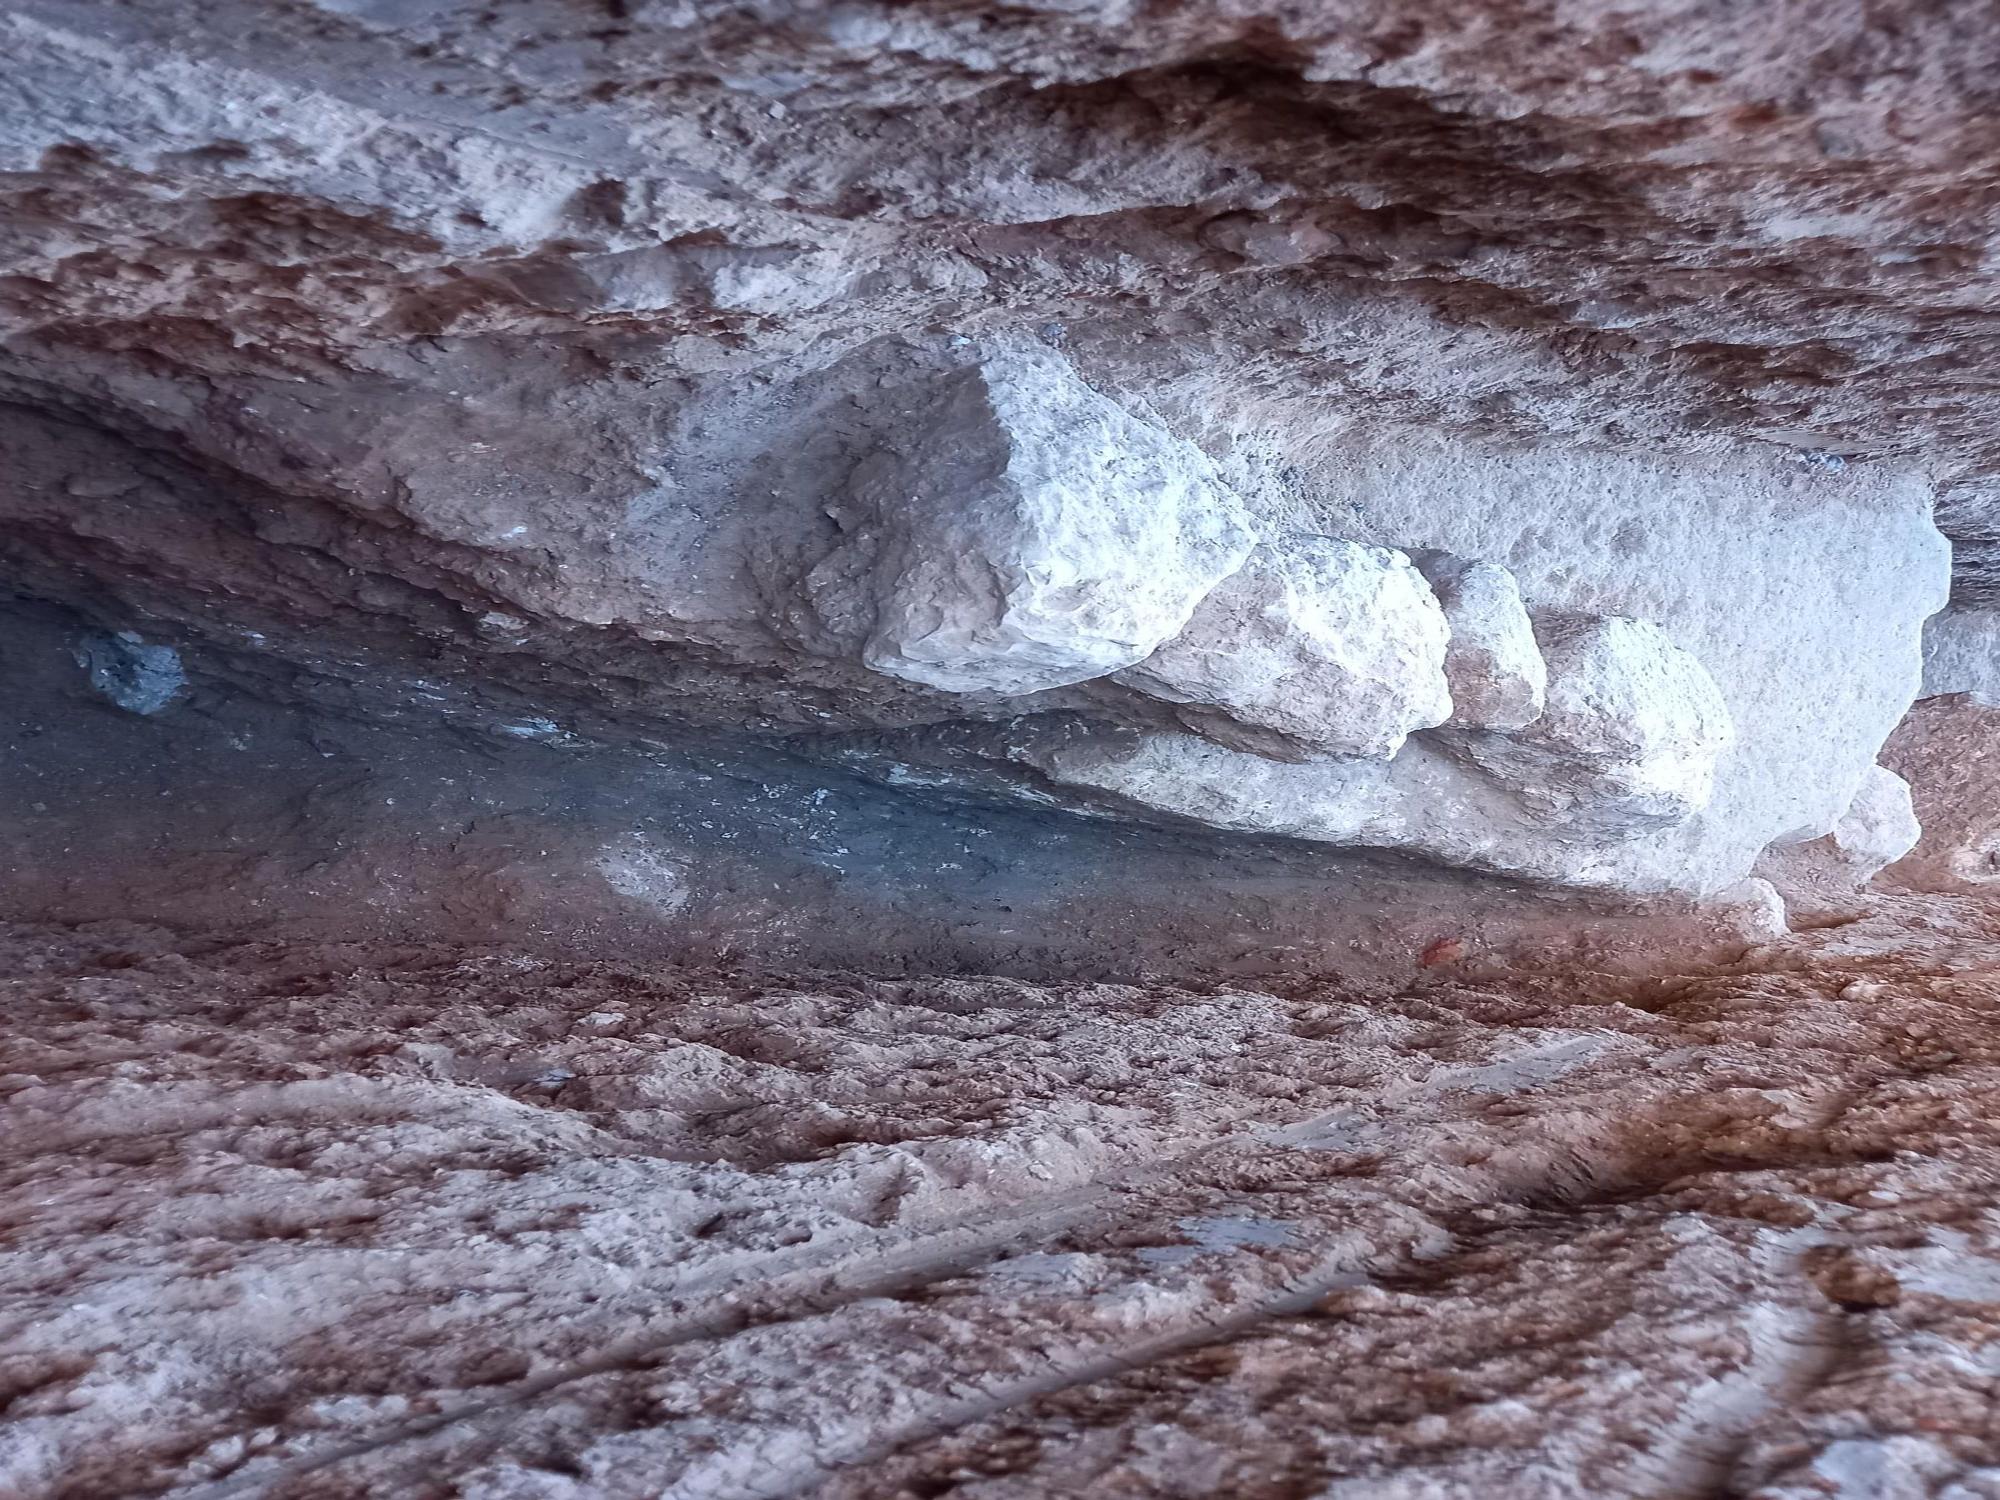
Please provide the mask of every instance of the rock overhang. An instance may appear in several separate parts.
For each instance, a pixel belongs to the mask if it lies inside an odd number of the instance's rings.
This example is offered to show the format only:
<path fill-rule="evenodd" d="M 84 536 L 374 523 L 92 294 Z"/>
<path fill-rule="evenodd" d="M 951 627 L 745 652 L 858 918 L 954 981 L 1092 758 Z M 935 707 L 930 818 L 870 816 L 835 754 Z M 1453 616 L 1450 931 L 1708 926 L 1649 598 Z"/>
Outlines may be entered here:
<path fill-rule="evenodd" d="M 1506 20 L 1441 5 L 1406 36 L 1373 14 L 1249 20 L 1152 9 L 967 20 L 950 10 L 799 7 L 746 31 L 721 11 L 674 30 L 641 13 L 602 35 L 532 4 L 487 25 L 455 5 L 193 10 L 37 0 L 8 20 L 19 51 L 4 131 L 19 214 L 0 378 L 16 407 L 9 548 L 30 593 L 86 586 L 111 634 L 139 623 L 240 652 L 249 644 L 366 682 L 356 651 L 433 657 L 509 699 L 509 722 L 574 722 L 579 704 L 634 735 L 687 723 L 844 753 L 840 740 L 1059 713 L 1292 765 L 1420 747 L 1519 810 L 1519 759 L 1547 703 L 1520 616 L 1638 621 L 1712 678 L 1730 723 L 1668 803 L 1591 831 L 1604 886 L 1717 888 L 1773 840 L 1836 827 L 1910 695 L 1915 628 L 1937 603 L 1942 556 L 1927 506 L 1963 535 L 1960 592 L 1979 590 L 1980 436 L 1976 182 L 1951 172 L 1987 131 L 1969 61 L 1987 41 L 1944 14 L 1911 24 L 1912 68 L 1880 79 L 1843 18 L 1734 21 L 1720 54 L 1650 16 L 1573 23 L 1534 70 Z M 1376 701 L 1338 725 L 1305 682 L 1341 654 L 1258 605 L 1278 649 L 1171 665 L 1258 556 L 1311 540 L 1461 568 L 1427 581 L 1453 625 L 1439 698 L 1426 628 L 1357 634 L 1421 667 L 1342 666 Z M 946 473 L 972 443 L 932 420 L 945 392 L 981 388 L 989 447 L 1047 459 L 1038 480 L 985 502 Z M 1826 43 L 1812 88 L 1796 65 L 1800 30 Z M 1125 473 L 1061 489 L 1108 455 Z"/>

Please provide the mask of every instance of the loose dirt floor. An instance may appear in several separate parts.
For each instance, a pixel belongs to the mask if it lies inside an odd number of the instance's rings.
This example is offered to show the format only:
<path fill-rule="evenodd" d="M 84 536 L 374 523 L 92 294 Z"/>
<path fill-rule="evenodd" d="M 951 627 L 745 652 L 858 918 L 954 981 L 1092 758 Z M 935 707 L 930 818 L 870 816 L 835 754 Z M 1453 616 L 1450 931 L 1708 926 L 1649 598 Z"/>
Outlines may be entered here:
<path fill-rule="evenodd" d="M 158 1495 L 518 1500 L 759 1497 L 1207 1497 L 1407 1500 L 2000 1498 L 2000 905 L 1887 895 L 1863 916 L 1669 975 L 1500 967 L 1438 953 L 1395 994 L 1362 994 L 1333 977 L 1132 985 L 589 962 L 459 947 L 228 942 L 124 923 L 10 929 L 0 956 L 0 1495 L 46 1500 Z"/>

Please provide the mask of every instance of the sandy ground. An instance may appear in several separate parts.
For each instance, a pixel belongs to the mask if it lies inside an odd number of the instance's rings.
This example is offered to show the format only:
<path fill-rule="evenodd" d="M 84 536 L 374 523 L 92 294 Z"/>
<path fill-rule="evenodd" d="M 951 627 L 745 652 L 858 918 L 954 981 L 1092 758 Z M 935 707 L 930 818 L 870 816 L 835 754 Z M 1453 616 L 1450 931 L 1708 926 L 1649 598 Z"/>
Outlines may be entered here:
<path fill-rule="evenodd" d="M 7 938 L 0 1080 L 0 1492 L 10 1497 L 864 1497 L 1217 1496 L 1507 1500 L 1511 1497 L 2000 1498 L 2000 908 L 1888 898 L 1871 917 L 1751 951 L 1732 966 L 1653 979 L 1436 966 L 1389 999 L 1359 997 L 1331 981 L 1195 988 L 701 971 L 448 949 L 201 943 L 152 927 L 15 928 Z"/>

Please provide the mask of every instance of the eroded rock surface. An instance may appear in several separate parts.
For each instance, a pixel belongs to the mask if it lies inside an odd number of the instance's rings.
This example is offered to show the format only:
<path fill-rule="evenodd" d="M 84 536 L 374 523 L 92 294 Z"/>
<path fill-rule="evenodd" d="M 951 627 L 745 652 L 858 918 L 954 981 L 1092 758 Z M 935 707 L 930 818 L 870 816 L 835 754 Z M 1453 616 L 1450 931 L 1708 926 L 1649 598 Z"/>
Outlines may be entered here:
<path fill-rule="evenodd" d="M 1472 561 L 1437 552 L 1424 552 L 1415 559 L 1443 607 L 1449 632 L 1444 666 L 1452 704 L 1449 724 L 1461 728 L 1507 730 L 1523 729 L 1541 715 L 1547 702 L 1548 672 L 1516 579 L 1497 563 Z"/>
<path fill-rule="evenodd" d="M 1420 1494 L 1454 1500 L 1695 1493 L 1803 1500 L 1981 1496 L 2000 1463 L 1990 1386 L 2000 1295 L 2000 1088 L 1991 910 L 1909 902 L 1856 925 L 1646 982 L 1444 964 L 1387 998 L 1300 976 L 1278 987 L 782 976 L 438 948 L 189 943 L 131 924 L 8 934 L 0 1115 L 4 1392 L 0 1485 L 35 1500 L 109 1495 L 681 1497 L 721 1494 L 893 1496 Z"/>
<path fill-rule="evenodd" d="M 1389 759 L 1413 731 L 1445 722 L 1453 703 L 1446 676 L 1447 622 L 1438 600 L 1406 555 L 1333 538 L 1301 537 L 1265 543 L 1205 598 L 1185 627 L 1138 665 L 1117 674 L 1116 680 L 1171 703 L 1213 710 L 1227 722 L 1266 730 L 1321 753 Z"/>
<path fill-rule="evenodd" d="M 30 1500 L 205 1500 L 1226 1497 L 1279 1500 L 1989 1500 L 2000 1495 L 2000 1120 L 1994 607 L 2000 596 L 1999 23 L 1975 0 L 1315 3 L 516 0 L 14 0 L 0 25 L 0 916 L 44 923 L 0 933 L 0 1491 Z"/>
<path fill-rule="evenodd" d="M 1189 625 L 1190 617 L 1222 580 L 1241 568 L 1254 540 L 1245 513 L 1199 449 L 1132 415 L 1086 386 L 1052 350 L 1008 351 L 956 374 L 930 408 L 854 468 L 845 497 L 826 504 L 844 539 L 805 581 L 812 604 L 834 636 L 862 634 L 861 660 L 873 670 L 955 693 L 1026 694 L 1100 678 L 1147 657 Z"/>
<path fill-rule="evenodd" d="M 1511 779 L 1528 805 L 1568 813 L 1586 809 L 1590 824 L 1608 835 L 1683 822 L 1711 801 L 1717 762 L 1735 739 L 1735 726 L 1719 688 L 1701 663 L 1647 621 L 1564 615 L 1549 619 L 1537 636 L 1548 677 L 1544 711 L 1517 735 L 1480 734 L 1455 742 L 1473 763 Z"/>
<path fill-rule="evenodd" d="M 1951 891 L 1983 888 L 2000 879 L 2000 737 L 2000 710 L 1968 694 L 1928 697 L 1914 708 L 1885 748 L 1885 762 L 1911 784 L 1915 814 L 1922 828 L 1917 844 L 1889 873 L 1896 879 L 1922 889 Z"/>
<path fill-rule="evenodd" d="M 1439 709 L 1428 672 L 1396 666 L 1366 706 L 1302 681 L 1295 643 L 1243 654 L 1231 684 L 1191 624 L 1252 543 L 1299 536 L 1466 560 L 1443 608 L 1458 615 L 1456 732 L 1519 734 L 1537 720 L 1534 663 L 1499 569 L 1531 615 L 1618 617 L 1654 626 L 1712 676 L 1736 729 L 1705 795 L 1653 820 L 1632 888 L 1724 889 L 1774 840 L 1828 834 L 1916 690 L 1917 632 L 1947 590 L 1946 527 L 1962 604 L 1990 591 L 1993 486 L 1990 24 L 1978 7 L 1541 9 L 1525 6 L 971 8 L 898 4 L 589 12 L 550 2 L 508 7 L 28 0 L 0 20 L 12 65 L 0 93 L 0 329 L 0 513 L 10 590 L 76 610 L 78 634 L 135 631 L 201 675 L 287 694 L 332 681 L 358 711 L 399 716 L 447 681 L 491 724 L 600 724 L 608 744 L 713 731 L 897 775 L 907 736 L 944 735 L 981 765 L 924 772 L 997 787 L 1024 718 L 1082 715 L 1102 735 L 1189 733 L 1252 755 L 1385 754 Z M 1162 704 L 1103 679 L 1157 654 L 1206 657 L 1191 703 Z M 1376 649 L 1430 659 L 1413 602 Z M 1509 868 L 1563 868 L 1523 847 Z"/>

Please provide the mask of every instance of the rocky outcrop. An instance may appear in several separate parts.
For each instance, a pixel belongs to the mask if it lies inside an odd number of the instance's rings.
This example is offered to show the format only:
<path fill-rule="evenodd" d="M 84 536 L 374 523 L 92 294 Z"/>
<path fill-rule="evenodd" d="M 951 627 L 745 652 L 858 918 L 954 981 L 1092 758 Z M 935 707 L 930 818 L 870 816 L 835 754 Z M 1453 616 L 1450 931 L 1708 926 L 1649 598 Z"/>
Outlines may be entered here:
<path fill-rule="evenodd" d="M 2000 879 L 2000 709 L 1969 695 L 1930 696 L 1917 704 L 1885 747 L 1884 762 L 1910 784 L 1920 837 L 1888 871 L 1888 879 L 1923 890 L 1964 892 L 1987 889 Z"/>
<path fill-rule="evenodd" d="M 1286 765 L 1183 736 L 1148 735 L 1055 741 L 1023 755 L 1054 779 L 1213 826 L 1346 846 L 1397 850 L 1450 864 L 1564 884 L 1628 890 L 1685 889 L 1688 872 L 1662 858 L 1664 841 L 1641 842 L 1641 836 L 1680 829 L 1711 801 L 1716 764 L 1733 739 L 1733 726 L 1720 691 L 1698 662 L 1644 622 L 1564 616 L 1552 620 L 1541 633 L 1549 674 L 1545 711 L 1513 736 L 1494 731 L 1445 736 L 1407 747 L 1389 761 L 1321 756 Z"/>
<path fill-rule="evenodd" d="M 872 670 L 950 692 L 1020 695 L 1095 679 L 1144 659 L 1180 631 L 1220 580 L 1241 568 L 1253 540 L 1242 508 L 1199 449 L 1132 415 L 1085 385 L 1052 350 L 1012 350 L 957 373 L 912 425 L 855 466 L 842 499 L 826 502 L 843 540 L 805 579 L 806 593 L 830 635 L 861 638 L 860 659 Z"/>
<path fill-rule="evenodd" d="M 119 1494 L 605 1500 L 751 1495 L 1515 1500 L 1604 1495 L 1992 1499 L 2000 1161 L 1992 1024 L 2000 860 L 2000 341 L 2000 21 L 1974 0 L 1586 5 L 1545 0 L 757 0 L 10 0 L 0 36 L 0 1493 L 52 1500 Z"/>
<path fill-rule="evenodd" d="M 188 472 L 81 446 L 65 427 L 23 423 L 12 496 L 18 536 L 49 552 L 27 575 L 53 591 L 107 530 L 130 563 L 115 586 L 194 670 L 267 652 L 352 683 L 356 703 L 403 714 L 409 682 L 454 677 L 493 725 L 591 717 L 618 739 L 681 723 L 785 736 L 788 750 L 853 755 L 854 736 L 990 724 L 989 767 L 1018 763 L 1006 724 L 1039 715 L 1083 715 L 1102 737 L 1163 735 L 1157 764 L 1229 765 L 1228 757 L 1409 757 L 1388 772 L 1339 765 L 1295 786 L 1312 807 L 1203 820 L 1603 888 L 1717 890 L 1742 876 L 1772 839 L 1830 830 L 1915 687 L 1918 625 L 1942 595 L 1944 553 L 1913 481 L 1878 490 L 1780 463 L 1689 464 L 1499 447 L 1405 429 L 1350 428 L 1320 469 L 1305 531 L 1263 459 L 1204 453 L 1090 384 L 1053 348 L 890 341 L 797 382 L 745 438 L 743 392 L 726 383 L 686 413 L 643 495 L 510 500 L 501 512 L 427 510 L 428 541 L 358 523 L 337 501 L 261 517 L 238 539 Z M 479 476 L 510 435 L 482 417 L 484 438 L 409 474 L 437 498 Z M 1470 784 L 1417 814 L 1328 814 L 1321 803 L 1412 779 L 1390 802 L 1430 803 L 1435 779 Z M 1180 817 L 1202 802 L 1203 769 L 1183 789 L 1126 800 Z M 1557 824 L 1566 848 L 1501 848 L 1518 830 Z M 346 633 L 302 629 L 305 603 L 316 616 L 354 620 Z M 514 677 L 528 661 L 555 662 L 524 695 Z M 687 476 L 711 475 L 722 501 L 697 499 Z M 414 641 L 452 665 L 418 666 Z M 1837 688 L 1818 665 L 1844 662 Z"/>
<path fill-rule="evenodd" d="M 1239 569 L 1208 594 L 1186 627 L 1141 663 L 1117 674 L 1116 680 L 1166 702 L 1215 711 L 1205 722 L 1222 721 L 1211 736 L 1227 741 L 1230 725 L 1265 730 L 1320 753 L 1385 758 L 1395 755 L 1412 731 L 1441 724 L 1453 710 L 1445 672 L 1448 626 L 1438 601 L 1408 558 L 1391 550 L 1332 538 L 1304 537 L 1260 545 Z"/>
<path fill-rule="evenodd" d="M 1951 10 L 1902 17 L 1891 67 L 1874 18 L 1788 5 L 1754 15 L 1563 14 L 1481 6 L 976 11 L 900 5 L 586 17 L 568 7 L 29 2 L 0 21 L 13 63 L 0 90 L 0 190 L 12 211 L 0 265 L 0 546 L 14 593 L 73 611 L 77 638 L 136 633 L 202 680 L 385 720 L 623 748 L 730 737 L 747 786 L 778 757 L 1020 805 L 1388 850 L 1600 890 L 1718 892 L 1775 843 L 1832 835 L 1917 686 L 1917 631 L 1945 597 L 1951 532 L 1961 604 L 1987 589 L 1993 473 L 1987 204 L 1970 170 L 1996 139 L 1983 91 L 1991 28 Z M 1238 809 L 1231 775 L 1277 800 Z M 1559 621 L 1605 622 L 1579 647 Z"/>

